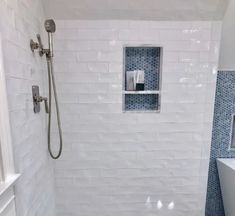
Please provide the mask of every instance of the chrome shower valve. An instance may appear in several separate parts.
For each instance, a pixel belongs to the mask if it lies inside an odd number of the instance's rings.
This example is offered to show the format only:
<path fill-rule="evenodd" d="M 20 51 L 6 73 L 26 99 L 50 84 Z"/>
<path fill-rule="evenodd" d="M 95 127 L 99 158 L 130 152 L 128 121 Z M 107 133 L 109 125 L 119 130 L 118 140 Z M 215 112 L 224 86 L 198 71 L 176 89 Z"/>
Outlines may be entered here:
<path fill-rule="evenodd" d="M 45 108 L 46 113 L 49 113 L 48 100 L 48 98 L 47 97 L 43 97 L 39 95 L 39 86 L 32 86 L 33 101 L 34 107 L 34 112 L 36 113 L 40 112 L 40 103 L 43 102 L 44 102 Z"/>
<path fill-rule="evenodd" d="M 38 96 L 34 96 L 34 98 L 33 96 L 34 102 L 39 103 L 44 102 L 45 108 L 46 113 L 49 113 L 48 102 L 48 98 L 46 97 Z"/>

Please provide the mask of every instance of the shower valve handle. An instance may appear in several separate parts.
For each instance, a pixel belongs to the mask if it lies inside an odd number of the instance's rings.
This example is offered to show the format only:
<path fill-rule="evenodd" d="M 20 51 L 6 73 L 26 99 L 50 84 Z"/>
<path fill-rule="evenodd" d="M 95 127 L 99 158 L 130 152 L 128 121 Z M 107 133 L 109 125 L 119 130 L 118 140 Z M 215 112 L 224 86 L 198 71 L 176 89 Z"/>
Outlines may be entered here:
<path fill-rule="evenodd" d="M 48 98 L 46 97 L 38 96 L 34 96 L 34 100 L 35 102 L 40 103 L 44 101 L 45 109 L 46 113 L 49 113 L 48 100 Z"/>

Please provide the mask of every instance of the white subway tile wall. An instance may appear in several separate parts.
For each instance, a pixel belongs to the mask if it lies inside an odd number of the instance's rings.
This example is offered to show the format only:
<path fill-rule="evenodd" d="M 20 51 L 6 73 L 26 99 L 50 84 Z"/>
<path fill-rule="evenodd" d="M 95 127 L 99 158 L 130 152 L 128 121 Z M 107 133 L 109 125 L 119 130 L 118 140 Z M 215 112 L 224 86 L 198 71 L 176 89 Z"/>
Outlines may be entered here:
<path fill-rule="evenodd" d="M 15 191 L 16 193 L 16 203 L 17 215 L 22 216 L 55 216 L 54 193 L 54 174 L 53 165 L 48 155 L 47 149 L 45 113 L 42 106 L 42 113 L 35 115 L 33 111 L 31 89 L 31 85 L 40 85 L 41 95 L 45 95 L 44 84 L 44 80 L 46 77 L 46 69 L 45 71 L 46 62 L 45 58 L 41 59 L 37 53 L 32 54 L 29 45 L 30 39 L 36 39 L 36 34 L 40 32 L 42 36 L 47 36 L 43 28 L 43 23 L 45 19 L 41 0 L 0 0 L 0 33 L 4 39 L 3 43 L 4 47 L 5 64 L 10 114 L 16 172 L 21 173 L 21 177 L 17 183 Z"/>
<path fill-rule="evenodd" d="M 62 20 L 57 22 L 57 31 L 55 35 L 55 73 L 57 81 L 64 135 L 64 151 L 61 159 L 56 162 L 56 199 L 58 216 L 102 216 L 106 215 L 119 216 L 165 215 L 184 216 L 200 216 L 204 214 L 211 136 L 215 88 L 221 24 L 220 22 L 163 22 L 141 21 L 86 21 Z M 163 46 L 162 89 L 161 114 L 137 113 L 122 113 L 122 95 L 123 45 L 149 44 Z"/>

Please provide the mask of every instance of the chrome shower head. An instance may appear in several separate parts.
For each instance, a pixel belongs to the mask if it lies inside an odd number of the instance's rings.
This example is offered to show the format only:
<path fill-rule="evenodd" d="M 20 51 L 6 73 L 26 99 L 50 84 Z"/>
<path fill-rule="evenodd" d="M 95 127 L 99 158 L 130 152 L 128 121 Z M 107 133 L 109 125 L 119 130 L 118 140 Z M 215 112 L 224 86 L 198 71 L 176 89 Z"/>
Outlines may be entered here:
<path fill-rule="evenodd" d="M 45 20 L 44 27 L 45 25 L 45 29 L 48 33 L 48 38 L 49 48 L 49 52 L 47 56 L 51 58 L 52 57 L 54 56 L 53 49 L 53 39 L 52 32 L 53 34 L 56 30 L 56 25 L 53 19 L 47 19 L 49 20 Z"/>
<path fill-rule="evenodd" d="M 54 33 L 56 30 L 56 25 L 53 19 L 48 19 L 47 21 L 46 19 L 44 25 L 47 32 L 50 33 Z"/>

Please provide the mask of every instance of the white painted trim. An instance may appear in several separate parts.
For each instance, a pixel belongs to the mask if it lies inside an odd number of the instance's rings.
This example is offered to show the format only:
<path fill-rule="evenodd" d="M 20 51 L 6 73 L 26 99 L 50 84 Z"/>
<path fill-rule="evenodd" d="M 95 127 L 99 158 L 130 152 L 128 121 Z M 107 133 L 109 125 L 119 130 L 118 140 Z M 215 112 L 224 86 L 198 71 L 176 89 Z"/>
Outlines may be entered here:
<path fill-rule="evenodd" d="M 0 208 L 0 215 L 4 213 L 4 212 L 10 205 L 12 203 L 15 201 L 15 197 L 13 194 L 12 197 L 6 202 L 2 208 L 1 210 Z"/>
<path fill-rule="evenodd" d="M 6 180 L 8 176 L 14 175 L 14 166 L 13 159 L 12 144 L 10 128 L 9 113 L 7 96 L 6 83 L 4 67 L 4 58 L 2 46 L 2 38 L 0 34 L 0 165 L 1 163 L 0 170 L 2 179 L 0 180 L 4 181 Z"/>
<path fill-rule="evenodd" d="M 14 216 L 16 215 L 15 202 L 15 198 L 13 185 L 11 185 L 2 195 L 1 193 L 0 200 L 0 215 L 3 216 Z"/>
<path fill-rule="evenodd" d="M 13 187 L 15 183 L 18 179 L 20 176 L 19 174 L 14 174 L 16 175 L 8 176 L 7 180 L 3 183 L 0 184 L 0 198 L 8 189 L 9 191 L 9 188 Z"/>

